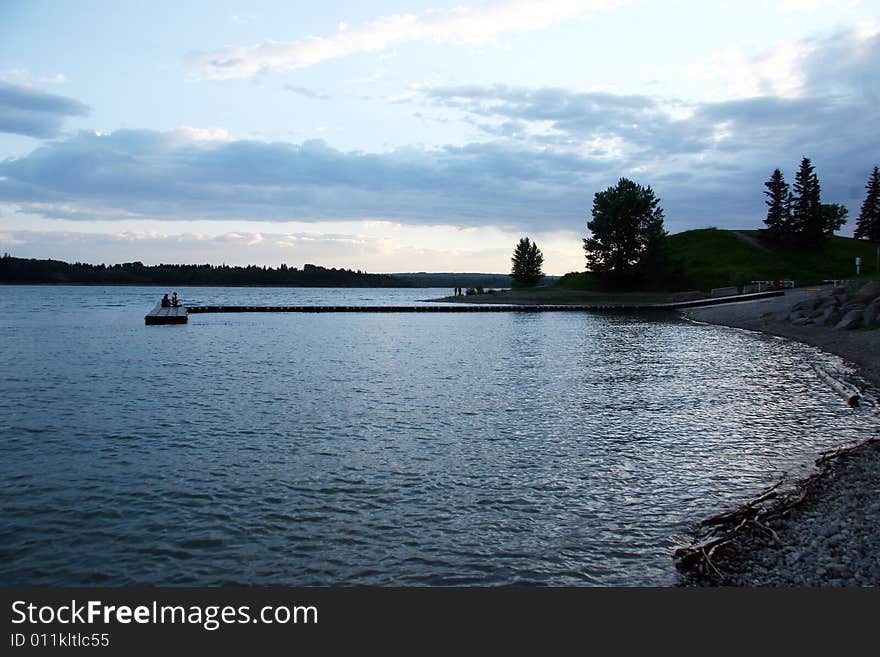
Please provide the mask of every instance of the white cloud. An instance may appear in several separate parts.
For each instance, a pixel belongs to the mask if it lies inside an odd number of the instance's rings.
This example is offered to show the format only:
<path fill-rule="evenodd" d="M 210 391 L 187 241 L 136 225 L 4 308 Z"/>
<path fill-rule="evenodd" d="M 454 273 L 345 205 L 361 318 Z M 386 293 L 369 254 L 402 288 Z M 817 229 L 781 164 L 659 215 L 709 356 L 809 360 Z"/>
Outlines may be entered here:
<path fill-rule="evenodd" d="M 0 72 L 0 79 L 5 80 L 16 80 L 27 83 L 40 82 L 38 83 L 61 84 L 66 82 L 66 76 L 62 73 L 58 73 L 47 75 L 32 75 L 27 69 L 21 68 L 11 68 Z"/>
<path fill-rule="evenodd" d="M 170 133 L 182 142 L 221 142 L 230 140 L 230 136 L 227 129 L 218 127 L 208 128 L 199 128 L 188 126 L 180 126 Z"/>
<path fill-rule="evenodd" d="M 132 231 L 129 230 L 117 232 L 112 234 L 112 239 L 122 242 L 138 242 L 164 240 L 170 237 L 166 234 L 155 231 Z"/>
<path fill-rule="evenodd" d="M 791 98 L 801 96 L 805 80 L 802 69 L 802 63 L 814 50 L 814 46 L 808 42 L 781 43 L 771 50 L 756 56 L 739 50 L 731 49 L 714 54 L 688 68 L 687 75 L 717 89 L 714 95 L 717 99 L 747 98 L 770 95 Z"/>
<path fill-rule="evenodd" d="M 4 232 L 0 232 L 0 245 L 11 246 L 25 244 L 25 240 L 20 239 L 16 237 L 11 233 Z"/>
<path fill-rule="evenodd" d="M 780 0 L 780 9 L 790 12 L 805 12 L 814 11 L 821 8 L 830 7 L 837 9 L 841 9 L 845 7 L 853 7 L 859 4 L 859 0 Z"/>
<path fill-rule="evenodd" d="M 873 19 L 859 22 L 856 26 L 854 32 L 856 39 L 860 42 L 864 42 L 868 41 L 874 37 L 880 35 L 880 19 Z"/>
<path fill-rule="evenodd" d="M 386 16 L 355 26 L 340 22 L 337 33 L 327 36 L 311 36 L 292 42 L 269 41 L 249 46 L 229 46 L 213 51 L 190 54 L 189 60 L 201 76 L 216 79 L 251 77 L 263 73 L 307 68 L 325 61 L 358 53 L 380 52 L 390 47 L 407 42 L 458 43 L 477 45 L 494 42 L 502 33 L 543 29 L 562 21 L 578 17 L 590 11 L 604 10 L 621 4 L 623 0 L 545 0 L 539 3 L 529 0 L 498 0 L 476 8 L 458 7 L 447 11 L 429 10 L 420 16 L 410 13 Z"/>

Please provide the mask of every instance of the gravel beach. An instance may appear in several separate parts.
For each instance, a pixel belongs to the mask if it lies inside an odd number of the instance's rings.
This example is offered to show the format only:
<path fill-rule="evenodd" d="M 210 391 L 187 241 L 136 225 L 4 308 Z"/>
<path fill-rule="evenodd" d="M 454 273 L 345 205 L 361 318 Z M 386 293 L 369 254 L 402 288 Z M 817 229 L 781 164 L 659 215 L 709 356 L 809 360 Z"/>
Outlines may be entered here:
<path fill-rule="evenodd" d="M 701 572 L 687 571 L 681 583 L 688 585 L 783 586 L 880 586 L 880 441 L 880 420 L 878 416 L 877 430 L 861 445 L 822 462 L 818 474 L 800 484 L 800 502 L 784 512 L 767 514 L 770 520 L 749 522 L 738 531 L 735 538 L 713 551 L 710 565 Z M 686 315 L 693 320 L 747 329 L 801 341 L 841 356 L 856 366 L 861 380 L 852 381 L 875 396 L 880 388 L 880 333 L 876 330 L 841 330 L 819 325 L 798 326 L 787 321 L 792 305 L 825 291 L 819 287 L 791 290 L 785 296 L 765 300 L 700 308 L 687 311 Z"/>

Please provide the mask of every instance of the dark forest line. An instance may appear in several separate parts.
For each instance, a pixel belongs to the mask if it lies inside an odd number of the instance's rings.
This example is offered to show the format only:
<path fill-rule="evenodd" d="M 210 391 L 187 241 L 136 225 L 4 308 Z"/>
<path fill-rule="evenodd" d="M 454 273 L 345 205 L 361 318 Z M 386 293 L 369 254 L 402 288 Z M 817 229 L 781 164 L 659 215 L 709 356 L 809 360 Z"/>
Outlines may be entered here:
<path fill-rule="evenodd" d="M 145 265 L 139 261 L 110 265 L 66 262 L 57 260 L 17 258 L 5 253 L 0 260 L 0 283 L 9 284 L 102 285 L 213 286 L 344 287 L 510 287 L 509 276 L 500 274 L 448 273 L 371 274 L 357 270 L 330 268 L 307 264 L 300 269 L 283 264 L 276 268 L 256 265 L 245 266 L 178 264 Z"/>

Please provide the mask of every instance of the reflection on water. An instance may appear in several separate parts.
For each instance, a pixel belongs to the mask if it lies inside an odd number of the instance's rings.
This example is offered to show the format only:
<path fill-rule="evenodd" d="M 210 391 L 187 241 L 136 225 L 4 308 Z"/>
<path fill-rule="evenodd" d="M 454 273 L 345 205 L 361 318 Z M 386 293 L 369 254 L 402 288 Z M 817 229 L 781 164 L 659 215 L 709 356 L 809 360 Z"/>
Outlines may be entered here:
<path fill-rule="evenodd" d="M 234 314 L 193 316 L 188 326 L 144 327 L 143 316 L 165 290 L 115 287 L 0 287 L 0 332 L 3 372 L 0 391 L 0 584 L 515 584 L 665 584 L 675 581 L 670 556 L 674 537 L 701 517 L 753 494 L 782 470 L 799 470 L 818 450 L 874 432 L 869 418 L 845 406 L 813 375 L 811 362 L 839 362 L 807 347 L 732 330 L 666 319 L 587 314 L 345 315 Z M 206 288 L 180 290 L 186 303 L 406 303 L 441 295 L 448 290 L 348 290 Z"/>

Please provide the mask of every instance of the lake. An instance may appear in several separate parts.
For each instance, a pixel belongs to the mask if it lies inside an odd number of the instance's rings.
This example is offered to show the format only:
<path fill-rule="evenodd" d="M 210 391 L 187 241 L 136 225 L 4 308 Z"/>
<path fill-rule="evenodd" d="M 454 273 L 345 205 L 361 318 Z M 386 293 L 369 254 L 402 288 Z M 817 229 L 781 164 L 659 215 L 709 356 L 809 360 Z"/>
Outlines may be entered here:
<path fill-rule="evenodd" d="M 755 495 L 785 472 L 803 477 L 818 451 L 868 436 L 871 416 L 849 408 L 813 373 L 813 363 L 843 369 L 842 361 L 808 346 L 727 328 L 695 324 L 671 315 L 643 316 L 585 313 L 400 314 L 194 314 L 186 326 L 144 326 L 143 316 L 168 290 L 150 287 L 0 286 L 0 585 L 354 585 L 667 585 L 677 581 L 671 556 L 677 541 L 702 518 Z M 452 293 L 450 289 L 181 288 L 176 288 L 185 304 L 407 304 Z"/>

